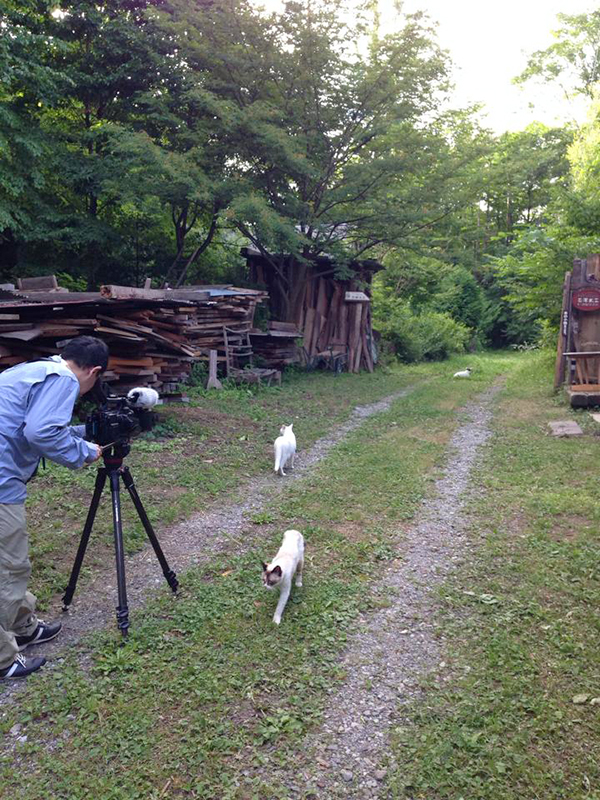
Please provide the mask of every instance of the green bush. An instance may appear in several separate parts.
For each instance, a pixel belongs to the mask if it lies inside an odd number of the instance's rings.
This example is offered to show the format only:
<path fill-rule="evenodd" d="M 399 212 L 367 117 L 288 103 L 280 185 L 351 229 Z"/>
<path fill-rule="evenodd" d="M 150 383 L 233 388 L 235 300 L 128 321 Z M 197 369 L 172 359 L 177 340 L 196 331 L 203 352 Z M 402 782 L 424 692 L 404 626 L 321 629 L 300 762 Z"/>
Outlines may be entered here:
<path fill-rule="evenodd" d="M 399 298 L 376 295 L 374 307 L 374 326 L 380 333 L 384 344 L 401 360 L 407 362 L 415 362 L 427 360 L 441 360 L 456 352 L 463 352 L 472 334 L 471 330 L 463 324 L 452 319 L 450 315 L 444 312 L 424 311 L 418 314 L 414 312 L 407 302 Z"/>

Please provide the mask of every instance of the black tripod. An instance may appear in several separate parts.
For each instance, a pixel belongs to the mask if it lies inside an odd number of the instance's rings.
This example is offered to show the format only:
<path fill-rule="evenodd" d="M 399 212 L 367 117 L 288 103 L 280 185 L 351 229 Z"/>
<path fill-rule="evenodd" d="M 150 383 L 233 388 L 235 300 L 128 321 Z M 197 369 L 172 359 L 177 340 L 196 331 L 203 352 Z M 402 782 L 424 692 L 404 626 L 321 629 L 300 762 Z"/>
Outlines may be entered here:
<path fill-rule="evenodd" d="M 113 516 L 113 524 L 118 593 L 118 605 L 116 610 L 117 624 L 123 635 L 127 636 L 129 625 L 129 612 L 127 600 L 122 524 L 120 502 L 120 478 L 122 478 L 131 498 L 161 567 L 165 578 L 173 593 L 177 593 L 178 583 L 175 572 L 170 569 L 138 494 L 129 468 L 123 465 L 123 458 L 131 451 L 128 443 L 117 443 L 103 456 L 104 466 L 98 469 L 93 496 L 90 505 L 70 578 L 63 597 L 63 611 L 67 610 L 72 600 L 104 486 L 108 477 L 110 482 Z"/>

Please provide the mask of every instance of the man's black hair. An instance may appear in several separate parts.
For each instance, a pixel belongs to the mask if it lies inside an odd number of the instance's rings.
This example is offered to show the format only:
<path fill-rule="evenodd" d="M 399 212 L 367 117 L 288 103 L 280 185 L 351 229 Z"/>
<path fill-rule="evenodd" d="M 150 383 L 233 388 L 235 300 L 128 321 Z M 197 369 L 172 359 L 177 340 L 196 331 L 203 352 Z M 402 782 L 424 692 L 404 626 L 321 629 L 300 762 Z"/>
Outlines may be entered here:
<path fill-rule="evenodd" d="M 83 369 L 101 366 L 104 373 L 108 365 L 109 351 L 108 347 L 104 341 L 90 336 L 80 336 L 71 340 L 62 351 L 61 355 L 64 360 L 73 362 L 79 367 Z"/>

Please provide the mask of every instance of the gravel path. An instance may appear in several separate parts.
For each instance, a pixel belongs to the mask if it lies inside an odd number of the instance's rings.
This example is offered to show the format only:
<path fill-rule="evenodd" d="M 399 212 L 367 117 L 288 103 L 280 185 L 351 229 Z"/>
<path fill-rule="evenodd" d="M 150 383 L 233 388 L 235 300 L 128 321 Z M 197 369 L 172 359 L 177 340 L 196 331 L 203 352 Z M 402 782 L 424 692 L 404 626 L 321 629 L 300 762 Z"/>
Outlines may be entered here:
<path fill-rule="evenodd" d="M 171 567 L 181 576 L 188 567 L 209 563 L 216 553 L 232 551 L 232 541 L 236 553 L 247 552 L 255 545 L 260 534 L 256 531 L 248 530 L 250 517 L 260 511 L 295 481 L 307 474 L 313 466 L 326 456 L 332 448 L 372 415 L 388 410 L 392 403 L 410 392 L 410 387 L 369 405 L 356 407 L 348 420 L 329 435 L 317 441 L 310 450 L 298 452 L 294 470 L 284 478 L 271 474 L 244 482 L 239 488 L 239 498 L 221 502 L 220 506 L 198 514 L 168 529 L 156 531 L 162 548 Z M 61 654 L 66 648 L 78 645 L 84 636 L 107 625 L 116 625 L 114 610 L 117 598 L 116 575 L 112 562 L 84 589 L 78 588 L 66 617 L 60 637 L 44 646 L 43 653 L 49 660 L 45 670 L 60 666 Z M 149 547 L 126 560 L 127 589 L 130 620 L 133 625 L 149 595 L 166 584 L 154 553 Z M 5 683 L 0 698 L 0 709 L 24 690 L 27 680 Z M 57 598 L 55 606 L 48 615 L 49 619 L 60 618 L 61 600 Z M 80 647 L 80 663 L 85 667 L 87 656 L 85 648 Z M 122 504 L 131 503 L 127 492 L 122 490 Z M 93 534 L 89 547 L 93 547 Z"/>
<path fill-rule="evenodd" d="M 432 591 L 467 553 L 466 522 L 463 510 L 468 497 L 474 464 L 490 434 L 491 409 L 494 396 L 501 387 L 497 384 L 463 409 L 468 418 L 456 431 L 450 443 L 448 460 L 443 477 L 438 480 L 433 495 L 425 500 L 417 522 L 398 542 L 398 557 L 381 578 L 381 590 L 392 594 L 392 605 L 380 611 L 364 615 L 355 636 L 350 640 L 342 665 L 348 677 L 330 698 L 320 728 L 308 737 L 301 749 L 304 755 L 302 764 L 296 764 L 293 776 L 273 771 L 295 797 L 300 796 L 331 800 L 338 798 L 367 800 L 387 797 L 383 784 L 386 774 L 387 745 L 391 726 L 402 724 L 402 707 L 420 695 L 419 680 L 424 674 L 436 669 L 440 679 L 444 680 L 443 642 L 434 636 L 433 621 L 436 601 Z"/>

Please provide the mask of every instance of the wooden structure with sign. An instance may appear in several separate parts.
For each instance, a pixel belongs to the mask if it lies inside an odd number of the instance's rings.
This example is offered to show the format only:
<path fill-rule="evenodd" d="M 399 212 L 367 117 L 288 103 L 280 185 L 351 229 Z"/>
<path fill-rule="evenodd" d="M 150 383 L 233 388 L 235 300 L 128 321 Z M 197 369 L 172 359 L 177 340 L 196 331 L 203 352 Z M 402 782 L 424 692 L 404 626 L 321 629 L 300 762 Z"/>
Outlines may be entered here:
<path fill-rule="evenodd" d="M 560 328 L 558 341 L 554 385 L 557 390 L 564 383 L 572 407 L 584 407 L 600 405 L 600 254 L 595 254 L 583 259 L 575 259 L 572 271 L 566 273 L 563 288 L 563 299 Z"/>
<path fill-rule="evenodd" d="M 278 318 L 295 325 L 303 336 L 302 349 L 307 366 L 318 364 L 328 366 L 335 364 L 334 371 L 338 371 L 340 364 L 350 372 L 358 372 L 362 369 L 373 371 L 376 354 L 373 336 L 369 293 L 373 274 L 384 268 L 378 261 L 366 260 L 351 263 L 352 277 L 344 280 L 335 277 L 336 266 L 331 257 L 321 256 L 314 258 L 304 272 L 304 284 L 297 284 L 300 291 L 294 292 L 298 300 L 291 308 L 281 301 L 282 289 L 281 277 L 270 261 L 255 248 L 245 247 L 241 251 L 247 262 L 250 281 L 268 291 L 271 310 Z"/>

